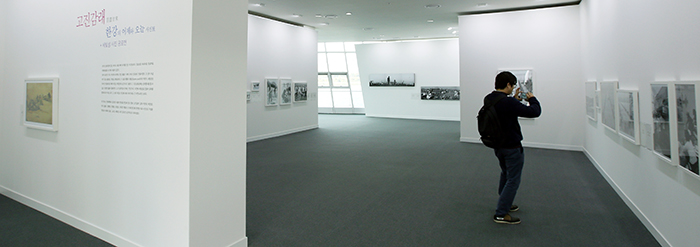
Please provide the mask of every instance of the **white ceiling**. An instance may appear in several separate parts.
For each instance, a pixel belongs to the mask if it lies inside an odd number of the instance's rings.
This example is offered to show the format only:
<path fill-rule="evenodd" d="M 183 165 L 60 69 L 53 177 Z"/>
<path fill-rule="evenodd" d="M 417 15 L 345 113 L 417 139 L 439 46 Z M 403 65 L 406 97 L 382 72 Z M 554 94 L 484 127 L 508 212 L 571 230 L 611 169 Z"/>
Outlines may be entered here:
<path fill-rule="evenodd" d="M 254 14 L 297 24 L 313 27 L 318 31 L 318 42 L 399 40 L 456 37 L 452 32 L 458 27 L 458 16 L 462 14 L 482 13 L 577 4 L 582 0 L 249 0 L 249 11 Z M 294 13 L 302 17 L 293 17 Z M 353 15 L 345 15 L 348 11 Z M 265 6 L 256 6 L 261 3 Z"/>

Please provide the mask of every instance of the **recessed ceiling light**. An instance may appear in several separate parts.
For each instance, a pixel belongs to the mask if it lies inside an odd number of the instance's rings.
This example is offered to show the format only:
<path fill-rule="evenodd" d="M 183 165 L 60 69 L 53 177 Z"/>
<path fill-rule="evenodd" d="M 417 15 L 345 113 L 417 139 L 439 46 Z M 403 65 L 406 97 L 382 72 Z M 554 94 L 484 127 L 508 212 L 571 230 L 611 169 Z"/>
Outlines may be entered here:
<path fill-rule="evenodd" d="M 454 27 L 449 27 L 448 30 L 452 30 L 453 28 Z"/>
<path fill-rule="evenodd" d="M 292 17 L 299 18 L 299 17 L 303 17 L 303 15 L 297 14 L 292 14 Z"/>
<path fill-rule="evenodd" d="M 368 27 L 367 28 L 363 28 L 364 31 L 370 31 L 374 30 L 374 28 Z"/>
<path fill-rule="evenodd" d="M 316 14 L 315 17 L 318 18 L 323 18 L 323 15 L 319 14 Z"/>
<path fill-rule="evenodd" d="M 325 26 L 329 25 L 329 23 L 327 22 L 322 22 L 324 23 L 320 23 L 320 25 Z"/>
<path fill-rule="evenodd" d="M 263 7 L 266 5 L 263 3 L 256 3 L 254 4 L 253 5 L 253 6 L 258 7 Z"/>
<path fill-rule="evenodd" d="M 339 17 L 336 15 L 325 15 L 324 18 L 329 19 L 335 19 Z"/>
<path fill-rule="evenodd" d="M 485 7 L 489 5 L 486 3 L 480 3 L 476 5 L 478 6 L 476 7 Z"/>
<path fill-rule="evenodd" d="M 350 12 L 346 12 L 346 16 L 350 16 L 353 14 Z"/>
<path fill-rule="evenodd" d="M 432 23 L 435 21 L 432 19 L 427 20 L 428 23 Z"/>
<path fill-rule="evenodd" d="M 424 6 L 426 7 L 424 8 L 432 9 L 441 7 L 441 5 L 437 4 L 429 4 Z"/>
<path fill-rule="evenodd" d="M 459 32 L 455 30 L 455 31 L 452 32 L 452 34 L 457 34 Z"/>

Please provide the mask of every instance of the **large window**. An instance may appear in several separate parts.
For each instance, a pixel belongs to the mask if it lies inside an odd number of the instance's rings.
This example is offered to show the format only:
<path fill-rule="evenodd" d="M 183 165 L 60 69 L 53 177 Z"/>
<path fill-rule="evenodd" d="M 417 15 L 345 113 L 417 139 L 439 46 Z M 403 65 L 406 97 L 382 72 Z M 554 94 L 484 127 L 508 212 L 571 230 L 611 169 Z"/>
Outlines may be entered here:
<path fill-rule="evenodd" d="M 324 113 L 364 113 L 364 104 L 355 48 L 356 43 L 346 42 L 337 42 L 333 43 L 318 43 L 318 76 L 319 112 Z"/>

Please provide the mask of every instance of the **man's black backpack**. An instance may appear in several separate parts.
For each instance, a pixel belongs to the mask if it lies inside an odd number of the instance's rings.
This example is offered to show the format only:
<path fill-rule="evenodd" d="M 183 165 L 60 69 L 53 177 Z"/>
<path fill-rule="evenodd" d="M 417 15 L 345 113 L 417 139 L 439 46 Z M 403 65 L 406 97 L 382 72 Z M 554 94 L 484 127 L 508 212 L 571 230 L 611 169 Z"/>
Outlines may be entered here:
<path fill-rule="evenodd" d="M 494 99 L 490 101 L 484 98 L 484 105 L 479 111 L 477 117 L 479 134 L 481 135 L 481 139 L 482 143 L 488 147 L 493 148 L 500 148 L 503 144 L 505 137 L 494 105 L 502 99 L 507 96 L 503 94 L 498 94 Z"/>

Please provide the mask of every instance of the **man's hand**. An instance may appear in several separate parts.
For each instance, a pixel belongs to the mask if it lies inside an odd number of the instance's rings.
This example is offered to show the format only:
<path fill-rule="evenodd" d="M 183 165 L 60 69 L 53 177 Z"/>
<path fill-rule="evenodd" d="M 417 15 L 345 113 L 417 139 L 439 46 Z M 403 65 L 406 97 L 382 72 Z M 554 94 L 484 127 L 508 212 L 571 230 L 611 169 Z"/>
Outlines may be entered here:
<path fill-rule="evenodd" d="M 517 88 L 515 94 L 514 93 L 514 98 L 518 100 L 519 101 L 523 100 L 522 99 L 520 96 L 520 88 Z"/>
<path fill-rule="evenodd" d="M 526 93 L 526 96 L 528 100 L 533 97 L 535 97 L 531 92 L 527 92 L 529 93 Z"/>

